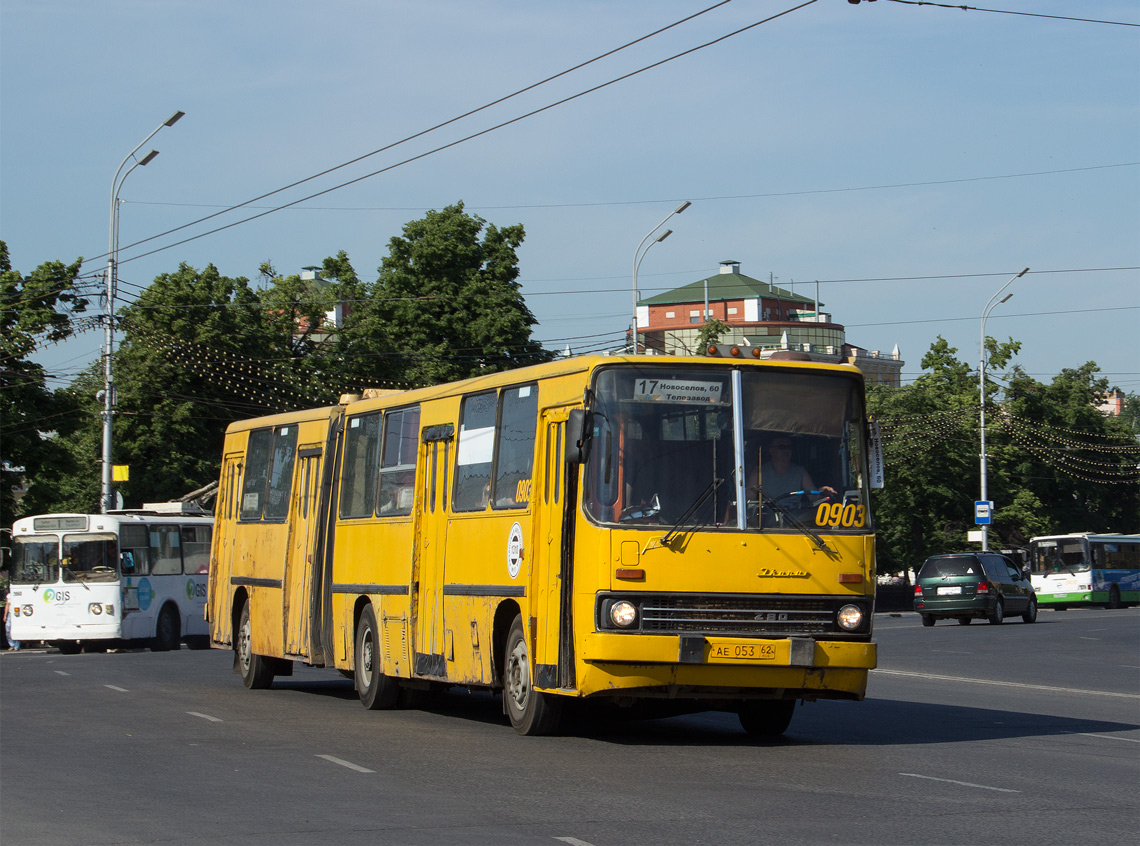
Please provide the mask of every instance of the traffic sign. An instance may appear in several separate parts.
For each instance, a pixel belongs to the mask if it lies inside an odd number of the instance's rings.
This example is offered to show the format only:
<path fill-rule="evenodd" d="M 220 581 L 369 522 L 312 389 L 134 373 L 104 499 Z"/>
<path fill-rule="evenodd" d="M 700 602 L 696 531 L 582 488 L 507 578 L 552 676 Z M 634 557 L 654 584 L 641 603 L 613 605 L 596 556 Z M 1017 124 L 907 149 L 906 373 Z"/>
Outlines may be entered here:
<path fill-rule="evenodd" d="M 975 501 L 975 521 L 976 525 L 990 525 L 993 508 L 993 501 Z"/>

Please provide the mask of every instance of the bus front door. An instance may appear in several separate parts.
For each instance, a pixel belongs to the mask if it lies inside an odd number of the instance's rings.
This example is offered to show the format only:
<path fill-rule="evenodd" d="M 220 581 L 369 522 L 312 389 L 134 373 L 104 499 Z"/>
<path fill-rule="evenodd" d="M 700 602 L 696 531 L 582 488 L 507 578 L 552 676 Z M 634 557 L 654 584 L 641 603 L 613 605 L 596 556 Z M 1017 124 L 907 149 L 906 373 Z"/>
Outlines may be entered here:
<path fill-rule="evenodd" d="M 232 453 L 224 456 L 220 478 L 220 489 L 217 501 L 208 586 L 209 601 L 207 611 L 209 618 L 211 640 L 220 645 L 230 645 L 232 641 L 232 596 L 230 580 L 232 568 L 234 537 L 234 527 L 240 512 L 240 498 L 244 453 Z"/>

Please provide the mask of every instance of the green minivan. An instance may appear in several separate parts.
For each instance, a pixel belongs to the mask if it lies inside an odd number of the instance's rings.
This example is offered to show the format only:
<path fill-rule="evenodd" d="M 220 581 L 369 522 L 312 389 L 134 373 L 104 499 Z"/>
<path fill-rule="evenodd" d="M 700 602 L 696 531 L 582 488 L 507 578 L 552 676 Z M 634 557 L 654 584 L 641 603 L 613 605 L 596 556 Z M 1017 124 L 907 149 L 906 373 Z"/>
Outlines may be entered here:
<path fill-rule="evenodd" d="M 1002 555 L 985 552 L 967 552 L 932 556 L 925 561 L 917 574 L 913 600 L 914 610 L 920 614 L 924 626 L 933 626 L 938 619 L 955 618 L 961 625 L 967 625 L 975 618 L 985 618 L 992 624 L 1001 624 L 1006 616 L 1019 615 L 1025 623 L 1035 622 L 1037 615 L 1037 600 L 1028 574 L 1019 570 L 1010 559 Z"/>

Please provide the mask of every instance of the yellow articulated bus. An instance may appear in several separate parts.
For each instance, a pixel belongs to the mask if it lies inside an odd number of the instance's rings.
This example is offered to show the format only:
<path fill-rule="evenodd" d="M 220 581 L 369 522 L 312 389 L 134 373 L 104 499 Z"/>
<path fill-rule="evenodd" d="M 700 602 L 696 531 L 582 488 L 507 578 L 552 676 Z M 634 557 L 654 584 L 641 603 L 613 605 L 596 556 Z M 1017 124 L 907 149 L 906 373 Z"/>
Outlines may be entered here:
<path fill-rule="evenodd" d="M 786 730 L 798 700 L 862 699 L 877 656 L 872 631 L 875 573 L 869 489 L 877 474 L 859 370 L 847 365 L 661 356 L 617 357 L 587 356 L 441 385 L 236 423 L 227 430 L 212 552 L 208 614 L 213 644 L 235 651 L 235 669 L 249 688 L 265 688 L 299 661 L 352 676 L 365 708 L 393 707 L 403 690 L 459 685 L 501 691 L 504 710 L 517 732 L 530 735 L 554 732 L 568 699 L 600 699 L 653 712 L 712 709 L 736 711 L 747 733 L 773 736 Z"/>

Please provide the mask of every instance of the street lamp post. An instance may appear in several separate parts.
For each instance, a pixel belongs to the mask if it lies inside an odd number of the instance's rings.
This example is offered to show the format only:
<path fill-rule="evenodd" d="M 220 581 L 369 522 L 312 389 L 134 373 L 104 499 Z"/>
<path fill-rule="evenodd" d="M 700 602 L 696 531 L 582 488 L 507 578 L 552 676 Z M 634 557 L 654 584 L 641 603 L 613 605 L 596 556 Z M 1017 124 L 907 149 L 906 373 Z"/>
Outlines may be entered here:
<path fill-rule="evenodd" d="M 996 299 L 1009 285 L 1029 271 L 1028 267 L 1011 278 L 991 297 L 982 313 L 981 320 L 980 346 L 979 383 L 980 409 L 980 502 L 988 502 L 985 406 L 986 402 L 985 389 L 985 368 L 986 362 L 985 339 L 985 324 L 991 310 L 995 307 L 1007 301 L 1013 296 L 1012 291 L 1000 300 Z M 988 524 L 983 523 L 981 527 L 982 537 L 982 551 L 988 551 Z"/>
<path fill-rule="evenodd" d="M 668 230 L 659 236 L 646 246 L 646 242 L 673 216 L 682 213 L 691 205 L 691 201 L 685 201 L 670 213 L 659 223 L 649 231 L 639 244 L 635 252 L 633 260 L 632 287 L 632 349 L 633 355 L 637 355 L 638 350 L 637 331 L 638 275 L 638 268 L 645 254 L 654 244 L 663 241 L 672 234 L 672 230 Z"/>
<path fill-rule="evenodd" d="M 114 507 L 112 444 L 115 397 L 113 378 L 114 328 L 114 304 L 117 277 L 118 229 L 118 194 L 127 176 L 137 167 L 146 165 L 158 155 L 158 151 L 152 150 L 141 159 L 136 159 L 124 174 L 123 168 L 148 141 L 163 128 L 173 126 L 185 113 L 181 111 L 177 111 L 144 138 L 123 160 L 116 171 L 112 182 L 111 195 L 108 257 L 105 275 L 106 290 L 104 355 L 103 424 L 101 504 L 102 514 Z"/>

